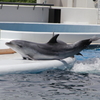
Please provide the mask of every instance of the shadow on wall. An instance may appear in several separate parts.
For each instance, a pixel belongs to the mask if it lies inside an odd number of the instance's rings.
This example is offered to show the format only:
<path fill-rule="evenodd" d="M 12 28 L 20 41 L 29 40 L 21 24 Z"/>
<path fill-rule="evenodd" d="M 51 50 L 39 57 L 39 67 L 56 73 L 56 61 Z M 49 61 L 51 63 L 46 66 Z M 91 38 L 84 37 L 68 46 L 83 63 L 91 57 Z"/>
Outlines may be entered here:
<path fill-rule="evenodd" d="M 94 2 L 95 9 L 96 8 L 98 8 L 98 0 L 93 0 Z"/>

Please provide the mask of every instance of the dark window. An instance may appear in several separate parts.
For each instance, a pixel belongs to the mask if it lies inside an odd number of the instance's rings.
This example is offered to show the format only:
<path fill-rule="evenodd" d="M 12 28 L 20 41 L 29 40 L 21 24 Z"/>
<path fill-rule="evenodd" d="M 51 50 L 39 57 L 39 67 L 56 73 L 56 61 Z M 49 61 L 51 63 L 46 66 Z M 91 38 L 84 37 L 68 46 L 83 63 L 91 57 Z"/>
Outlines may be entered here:
<path fill-rule="evenodd" d="M 62 9 L 49 9 L 49 23 L 60 23 L 61 10 Z"/>

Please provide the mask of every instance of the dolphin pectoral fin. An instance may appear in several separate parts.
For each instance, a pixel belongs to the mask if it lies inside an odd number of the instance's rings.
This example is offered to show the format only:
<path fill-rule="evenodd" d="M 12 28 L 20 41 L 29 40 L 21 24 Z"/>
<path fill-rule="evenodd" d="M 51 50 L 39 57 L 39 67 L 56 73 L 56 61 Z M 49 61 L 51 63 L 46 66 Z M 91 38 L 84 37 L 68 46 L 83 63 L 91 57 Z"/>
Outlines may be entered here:
<path fill-rule="evenodd" d="M 80 55 L 83 56 L 81 53 L 77 53 L 76 55 Z"/>
<path fill-rule="evenodd" d="M 23 60 L 33 60 L 31 58 L 27 57 L 23 57 Z"/>
<path fill-rule="evenodd" d="M 27 60 L 27 58 L 25 57 L 23 57 L 23 60 Z"/>
<path fill-rule="evenodd" d="M 74 58 L 74 56 L 71 56 L 71 58 Z"/>
<path fill-rule="evenodd" d="M 29 60 L 33 60 L 33 57 L 31 55 L 27 54 L 28 57 L 26 58 Z"/>
<path fill-rule="evenodd" d="M 92 36 L 94 37 L 90 38 L 91 43 L 92 41 L 96 41 L 100 39 L 100 37 Z"/>
<path fill-rule="evenodd" d="M 28 60 L 32 60 L 34 59 L 28 58 Z"/>

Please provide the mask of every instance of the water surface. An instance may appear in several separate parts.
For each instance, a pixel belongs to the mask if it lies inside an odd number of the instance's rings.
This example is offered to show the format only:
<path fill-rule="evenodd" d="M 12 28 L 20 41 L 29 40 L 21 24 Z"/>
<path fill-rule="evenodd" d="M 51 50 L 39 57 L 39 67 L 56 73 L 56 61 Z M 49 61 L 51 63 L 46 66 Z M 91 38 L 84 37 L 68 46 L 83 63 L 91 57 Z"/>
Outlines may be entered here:
<path fill-rule="evenodd" d="M 82 51 L 83 57 L 81 56 L 76 56 L 76 61 L 74 65 L 73 64 L 73 69 L 69 71 L 67 70 L 53 69 L 55 70 L 49 70 L 39 73 L 29 73 L 11 74 L 1 75 L 0 78 L 0 100 L 91 100 L 100 100 L 100 49 L 98 48 L 96 49 L 87 49 Z"/>

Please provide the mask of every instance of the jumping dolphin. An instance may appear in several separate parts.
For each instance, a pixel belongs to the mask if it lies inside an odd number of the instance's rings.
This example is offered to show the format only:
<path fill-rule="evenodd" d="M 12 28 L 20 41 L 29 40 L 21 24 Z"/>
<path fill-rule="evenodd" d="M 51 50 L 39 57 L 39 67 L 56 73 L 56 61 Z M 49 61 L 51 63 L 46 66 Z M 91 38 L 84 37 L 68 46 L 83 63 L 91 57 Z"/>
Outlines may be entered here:
<path fill-rule="evenodd" d="M 47 43 L 43 44 L 31 42 L 22 40 L 13 40 L 9 42 L 6 42 L 6 45 L 13 49 L 15 51 L 19 53 L 24 58 L 22 59 L 27 59 L 31 60 L 35 59 L 36 60 L 56 60 L 65 59 L 63 58 L 71 57 L 75 55 L 83 55 L 79 52 L 82 51 L 84 49 L 89 45 L 90 45 L 90 43 L 99 39 L 100 39 L 100 38 L 96 37 L 91 37 L 93 38 L 83 40 L 76 42 L 73 44 L 66 44 L 65 42 L 57 40 L 57 37 L 60 35 L 58 34 L 57 34 L 51 38 Z"/>

